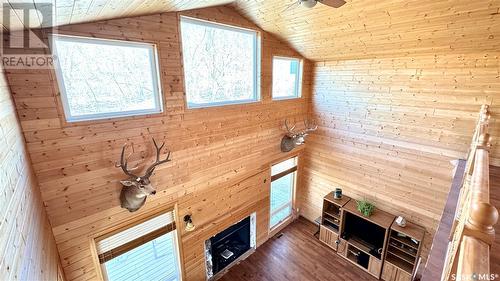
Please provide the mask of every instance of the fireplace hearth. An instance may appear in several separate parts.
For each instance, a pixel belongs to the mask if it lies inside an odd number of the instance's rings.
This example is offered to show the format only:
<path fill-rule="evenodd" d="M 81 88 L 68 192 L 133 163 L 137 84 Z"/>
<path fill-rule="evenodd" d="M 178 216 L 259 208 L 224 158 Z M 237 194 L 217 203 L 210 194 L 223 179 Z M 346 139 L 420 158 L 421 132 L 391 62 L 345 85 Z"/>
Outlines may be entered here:
<path fill-rule="evenodd" d="M 207 240 L 205 242 L 205 249 L 207 272 L 207 280 L 215 280 L 234 264 L 242 259 L 246 258 L 255 248 L 256 243 L 255 228 L 255 213 L 250 216 L 231 226 Z"/>

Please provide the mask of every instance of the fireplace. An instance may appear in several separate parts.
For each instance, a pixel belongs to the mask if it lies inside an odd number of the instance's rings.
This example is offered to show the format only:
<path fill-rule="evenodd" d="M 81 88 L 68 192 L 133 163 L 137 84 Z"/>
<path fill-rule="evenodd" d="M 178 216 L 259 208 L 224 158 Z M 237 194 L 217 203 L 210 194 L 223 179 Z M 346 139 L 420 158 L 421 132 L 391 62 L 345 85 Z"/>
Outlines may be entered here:
<path fill-rule="evenodd" d="M 228 269 L 237 262 L 245 258 L 254 251 L 256 246 L 255 223 L 255 213 L 254 213 L 248 217 L 247 217 L 205 241 L 205 248 L 207 280 L 216 280 Z"/>

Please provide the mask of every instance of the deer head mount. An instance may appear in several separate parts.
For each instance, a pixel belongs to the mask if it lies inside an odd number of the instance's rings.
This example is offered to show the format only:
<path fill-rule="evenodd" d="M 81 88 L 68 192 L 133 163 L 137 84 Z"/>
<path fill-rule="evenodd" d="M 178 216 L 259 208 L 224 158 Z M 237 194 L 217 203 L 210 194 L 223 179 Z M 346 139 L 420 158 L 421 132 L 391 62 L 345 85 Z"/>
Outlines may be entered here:
<path fill-rule="evenodd" d="M 288 152 L 297 146 L 302 145 L 305 141 L 305 137 L 311 132 L 316 130 L 318 126 L 312 122 L 306 119 L 303 121 L 304 125 L 304 129 L 300 131 L 296 132 L 294 130 L 297 124 L 295 124 L 290 127 L 286 118 L 285 121 L 285 126 L 288 133 L 282 138 L 281 145 L 281 152 Z"/>
<path fill-rule="evenodd" d="M 133 153 L 133 151 L 125 158 L 125 151 L 127 147 L 127 144 L 124 145 L 121 152 L 120 163 L 115 165 L 123 170 L 123 172 L 130 178 L 120 181 L 123 186 L 120 195 L 121 207 L 133 212 L 141 208 L 145 203 L 147 196 L 156 194 L 156 190 L 151 184 L 150 179 L 156 167 L 159 165 L 170 161 L 170 152 L 169 150 L 166 159 L 160 161 L 160 155 L 165 143 L 160 146 L 159 147 L 153 137 L 153 142 L 156 149 L 156 160 L 145 171 L 144 175 L 139 176 L 131 172 L 135 170 L 139 167 L 128 168 L 128 159 Z"/>

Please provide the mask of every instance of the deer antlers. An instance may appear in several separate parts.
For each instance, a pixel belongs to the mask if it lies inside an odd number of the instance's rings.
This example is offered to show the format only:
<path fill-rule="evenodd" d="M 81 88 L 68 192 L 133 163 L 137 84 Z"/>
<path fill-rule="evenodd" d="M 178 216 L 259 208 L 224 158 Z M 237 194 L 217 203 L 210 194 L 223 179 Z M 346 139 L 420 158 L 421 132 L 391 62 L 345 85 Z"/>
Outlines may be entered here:
<path fill-rule="evenodd" d="M 293 136 L 291 135 L 295 135 L 295 132 L 293 130 L 295 129 L 296 125 L 297 124 L 295 124 L 290 128 L 288 124 L 288 119 L 285 119 L 285 126 L 288 133 L 288 135 Z"/>
<path fill-rule="evenodd" d="M 155 167 L 159 165 L 170 161 L 170 156 L 171 152 L 169 151 L 165 160 L 160 160 L 160 155 L 163 148 L 165 144 L 165 142 L 162 143 L 161 146 L 158 146 L 154 138 L 152 138 L 154 145 L 156 149 L 156 158 L 155 162 L 148 167 L 144 175 L 145 176 L 140 177 L 131 172 L 139 167 L 136 167 L 129 169 L 128 166 L 128 158 L 132 155 L 134 151 L 133 151 L 125 158 L 125 152 L 127 144 L 124 145 L 121 152 L 120 163 L 114 166 L 121 168 L 125 174 L 132 178 L 137 179 L 144 178 L 148 178 L 153 174 Z M 133 149 L 133 144 L 132 147 Z"/>
<path fill-rule="evenodd" d="M 124 171 L 123 172 L 131 178 L 138 178 L 138 176 L 137 176 L 130 171 L 132 171 L 137 169 L 138 168 L 137 166 L 133 168 L 129 169 L 128 166 L 128 159 L 135 151 L 133 145 L 132 146 L 132 151 L 126 158 L 125 155 L 125 151 L 127 147 L 127 144 L 125 144 L 122 148 L 120 160 L 120 161 L 119 165 L 117 162 L 115 165 L 115 167 L 120 168 Z"/>
<path fill-rule="evenodd" d="M 307 119 L 304 119 L 303 124 L 304 122 L 304 130 L 303 130 L 299 132 L 298 133 L 294 131 L 296 124 L 290 127 L 288 123 L 288 119 L 285 119 L 285 125 L 287 132 L 289 136 L 295 136 L 293 135 L 303 134 L 308 132 L 315 131 L 318 127 L 318 125 L 314 123 L 314 122 Z"/>
<path fill-rule="evenodd" d="M 318 125 L 313 122 L 312 122 L 307 119 L 306 119 L 302 122 L 304 122 L 305 131 L 307 132 L 314 131 L 318 128 Z"/>
<path fill-rule="evenodd" d="M 160 157 L 161 151 L 165 144 L 165 142 L 164 141 L 160 147 L 159 148 L 156 142 L 153 137 L 153 142 L 156 149 L 156 161 L 146 170 L 145 177 L 149 178 L 152 174 L 155 168 L 159 165 L 170 161 L 170 156 L 171 152 L 169 150 L 166 159 L 162 160 L 160 160 Z"/>

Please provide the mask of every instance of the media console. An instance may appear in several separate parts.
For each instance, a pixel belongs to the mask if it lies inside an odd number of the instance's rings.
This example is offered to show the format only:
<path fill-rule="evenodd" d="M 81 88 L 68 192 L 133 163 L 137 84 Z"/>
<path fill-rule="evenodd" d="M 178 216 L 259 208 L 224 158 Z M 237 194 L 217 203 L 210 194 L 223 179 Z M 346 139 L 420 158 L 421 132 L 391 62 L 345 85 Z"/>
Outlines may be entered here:
<path fill-rule="evenodd" d="M 333 195 L 330 193 L 324 197 L 319 239 L 338 253 L 338 254 L 375 277 L 388 281 L 410 281 L 416 267 L 424 234 L 424 230 L 420 227 L 410 223 L 404 228 L 399 227 L 394 221 L 396 216 L 376 208 L 371 216 L 365 218 L 357 209 L 356 200 L 344 195 L 341 199 L 334 199 Z"/>

